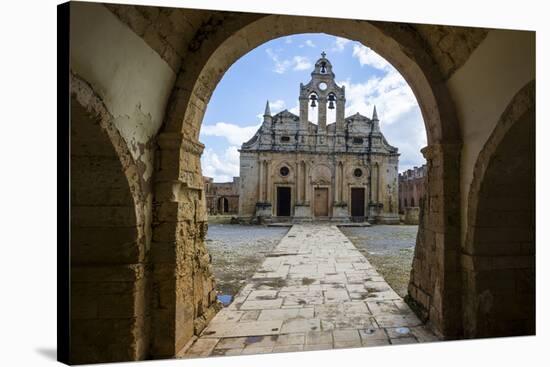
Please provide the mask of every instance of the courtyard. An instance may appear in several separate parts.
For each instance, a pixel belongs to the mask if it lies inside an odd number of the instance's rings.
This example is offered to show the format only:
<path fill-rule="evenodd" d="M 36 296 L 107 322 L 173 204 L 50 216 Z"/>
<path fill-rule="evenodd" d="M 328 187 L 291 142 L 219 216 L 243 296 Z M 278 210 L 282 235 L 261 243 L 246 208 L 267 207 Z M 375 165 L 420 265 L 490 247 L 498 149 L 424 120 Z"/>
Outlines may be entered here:
<path fill-rule="evenodd" d="M 232 355 L 313 350 L 425 342 L 439 340 L 421 322 L 399 295 L 390 286 L 368 260 L 336 226 L 328 224 L 295 224 L 276 246 L 266 254 L 262 264 L 240 290 L 231 304 L 219 312 L 196 340 L 178 355 L 183 358 L 219 355 Z M 269 230 L 258 226 L 250 235 L 256 237 L 254 232 Z M 245 233 L 240 226 L 234 226 L 234 231 Z M 209 251 L 215 252 L 210 244 Z M 214 268 L 217 261 L 213 258 Z M 217 231 L 213 225 L 213 234 Z"/>

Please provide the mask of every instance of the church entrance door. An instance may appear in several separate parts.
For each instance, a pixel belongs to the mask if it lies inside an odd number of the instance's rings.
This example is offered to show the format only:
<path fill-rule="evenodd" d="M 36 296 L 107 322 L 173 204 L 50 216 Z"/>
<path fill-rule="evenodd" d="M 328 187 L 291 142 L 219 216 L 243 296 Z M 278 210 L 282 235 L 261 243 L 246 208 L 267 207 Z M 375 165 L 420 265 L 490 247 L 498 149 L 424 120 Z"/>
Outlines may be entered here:
<path fill-rule="evenodd" d="M 314 207 L 314 213 L 315 217 L 328 217 L 328 188 L 315 188 Z"/>
<path fill-rule="evenodd" d="M 290 216 L 291 208 L 291 187 L 277 187 L 277 216 Z"/>
<path fill-rule="evenodd" d="M 365 188 L 351 188 L 351 212 L 352 220 L 357 221 L 363 221 L 365 216 Z"/>

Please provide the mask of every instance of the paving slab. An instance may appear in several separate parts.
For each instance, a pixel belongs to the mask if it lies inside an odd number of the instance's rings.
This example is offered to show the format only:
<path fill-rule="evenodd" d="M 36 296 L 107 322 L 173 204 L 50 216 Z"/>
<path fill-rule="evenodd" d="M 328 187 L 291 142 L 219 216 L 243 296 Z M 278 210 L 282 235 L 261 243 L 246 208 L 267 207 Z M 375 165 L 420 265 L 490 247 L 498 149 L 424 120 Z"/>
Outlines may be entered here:
<path fill-rule="evenodd" d="M 335 225 L 314 223 L 294 225 L 287 233 L 237 295 L 232 304 L 220 311 L 183 356 L 188 357 L 202 357 L 210 355 L 237 355 L 339 348 L 364 347 L 434 341 L 439 340 L 416 316 L 409 307 L 367 260 Z"/>

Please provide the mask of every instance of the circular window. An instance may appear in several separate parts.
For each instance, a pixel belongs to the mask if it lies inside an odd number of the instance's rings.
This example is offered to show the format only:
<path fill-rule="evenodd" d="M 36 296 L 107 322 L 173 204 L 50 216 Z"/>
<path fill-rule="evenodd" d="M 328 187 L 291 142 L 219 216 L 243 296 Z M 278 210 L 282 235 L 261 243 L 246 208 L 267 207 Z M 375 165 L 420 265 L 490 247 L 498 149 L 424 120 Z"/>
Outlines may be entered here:
<path fill-rule="evenodd" d="M 325 90 L 326 90 L 328 86 L 325 82 L 322 82 L 318 84 L 319 89 L 324 91 Z"/>
<path fill-rule="evenodd" d="M 358 168 L 357 167 L 354 171 L 354 173 L 353 173 L 355 177 L 361 177 L 363 174 L 362 170 Z"/>
<path fill-rule="evenodd" d="M 289 168 L 285 166 L 284 166 L 280 168 L 280 172 L 281 176 L 285 176 L 284 177 L 288 176 L 289 172 Z"/>

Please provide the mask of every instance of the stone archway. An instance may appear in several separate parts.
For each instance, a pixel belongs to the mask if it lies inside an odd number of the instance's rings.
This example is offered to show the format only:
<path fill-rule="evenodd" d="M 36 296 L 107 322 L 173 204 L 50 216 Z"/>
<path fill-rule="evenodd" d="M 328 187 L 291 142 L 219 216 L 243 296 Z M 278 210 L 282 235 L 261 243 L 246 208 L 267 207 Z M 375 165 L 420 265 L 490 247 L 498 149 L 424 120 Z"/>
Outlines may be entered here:
<path fill-rule="evenodd" d="M 102 102 L 86 82 L 71 74 L 70 78 L 71 96 L 71 279 L 71 363 L 109 362 L 142 359 L 148 355 L 149 306 L 150 292 L 146 280 L 148 269 L 146 262 L 145 201 L 137 167 L 124 141 L 112 123 L 113 119 Z"/>
<path fill-rule="evenodd" d="M 531 335 L 535 333 L 535 110 L 535 84 L 533 80 L 521 89 L 506 108 L 477 160 L 468 200 L 468 225 L 462 258 L 464 269 L 464 330 L 466 338 L 520 335 Z"/>
<path fill-rule="evenodd" d="M 225 197 L 220 197 L 218 200 L 218 213 L 223 214 L 225 214 L 229 212 L 229 208 L 228 199 Z"/>
<path fill-rule="evenodd" d="M 198 140 L 199 133 L 206 106 L 218 82 L 231 65 L 247 52 L 265 42 L 285 35 L 322 32 L 358 41 L 370 47 L 395 66 L 407 80 L 418 100 L 426 126 L 429 146 L 424 150 L 429 162 L 428 167 L 429 174 L 436 178 L 427 186 L 425 222 L 421 229 L 423 234 L 416 249 L 409 290 L 412 298 L 438 333 L 450 337 L 459 336 L 461 325 L 460 306 L 455 297 L 460 294 L 459 239 L 459 166 L 460 138 L 452 102 L 445 86 L 443 78 L 421 40 L 406 28 L 398 24 L 350 20 L 272 15 L 268 16 L 244 15 L 238 18 L 225 20 L 223 27 L 198 32 L 195 40 L 197 52 L 189 54 L 185 69 L 180 72 L 170 100 L 162 131 L 159 137 L 158 165 L 156 169 L 155 200 L 156 222 L 153 229 L 153 253 L 170 254 L 155 263 L 155 286 L 164 302 L 153 310 L 153 323 L 161 326 L 153 334 L 153 354 L 157 356 L 172 356 L 195 334 L 199 333 L 214 314 L 216 306 L 213 279 L 204 242 L 206 227 L 205 203 L 200 163 L 203 146 Z"/>

